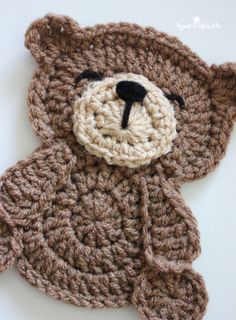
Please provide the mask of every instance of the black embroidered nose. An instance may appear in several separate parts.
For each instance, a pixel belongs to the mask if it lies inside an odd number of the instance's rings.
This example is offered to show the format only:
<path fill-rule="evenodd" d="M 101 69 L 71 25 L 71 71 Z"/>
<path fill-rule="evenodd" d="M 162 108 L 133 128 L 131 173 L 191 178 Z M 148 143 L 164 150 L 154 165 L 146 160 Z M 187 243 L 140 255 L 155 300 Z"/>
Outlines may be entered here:
<path fill-rule="evenodd" d="M 131 111 L 132 105 L 135 102 L 142 102 L 145 97 L 147 92 L 143 86 L 136 82 L 132 81 L 121 81 L 117 84 L 116 88 L 116 92 L 119 98 L 125 101 L 125 107 L 123 116 L 122 121 L 122 129 L 126 129 L 128 125 L 129 116 Z"/>
<path fill-rule="evenodd" d="M 144 87 L 138 83 L 133 81 L 121 81 L 117 84 L 116 88 L 116 92 L 119 97 L 120 98 L 125 101 L 136 102 L 141 102 L 144 98 L 147 92 L 146 91 Z"/>

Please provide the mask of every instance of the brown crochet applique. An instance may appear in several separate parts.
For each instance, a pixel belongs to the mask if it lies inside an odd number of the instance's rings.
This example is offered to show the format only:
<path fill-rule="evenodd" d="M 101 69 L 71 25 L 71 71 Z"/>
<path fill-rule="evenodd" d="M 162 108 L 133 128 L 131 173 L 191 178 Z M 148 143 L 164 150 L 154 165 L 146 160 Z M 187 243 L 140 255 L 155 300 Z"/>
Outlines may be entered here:
<path fill-rule="evenodd" d="M 199 320 L 203 318 L 208 299 L 203 279 L 190 266 L 200 253 L 199 234 L 196 221 L 181 195 L 180 188 L 183 182 L 202 177 L 214 169 L 224 155 L 236 115 L 236 65 L 230 64 L 209 67 L 177 39 L 149 28 L 126 23 L 102 25 L 84 29 L 71 19 L 64 16 L 48 15 L 43 18 L 33 22 L 26 33 L 25 44 L 37 61 L 38 67 L 30 84 L 28 100 L 30 119 L 36 132 L 42 140 L 42 145 L 28 159 L 19 162 L 2 176 L 0 182 L 0 271 L 4 271 L 16 262 L 20 273 L 32 284 L 54 297 L 79 306 L 94 307 L 118 307 L 133 303 L 137 308 L 142 318 L 156 320 Z"/>

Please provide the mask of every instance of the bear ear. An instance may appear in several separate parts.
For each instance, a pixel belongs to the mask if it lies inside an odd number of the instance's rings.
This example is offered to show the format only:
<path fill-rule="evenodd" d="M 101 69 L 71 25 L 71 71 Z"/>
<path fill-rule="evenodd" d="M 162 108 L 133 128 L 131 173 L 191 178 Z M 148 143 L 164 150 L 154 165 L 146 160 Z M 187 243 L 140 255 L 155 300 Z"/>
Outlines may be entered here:
<path fill-rule="evenodd" d="M 31 53 L 35 58 L 38 63 L 49 63 L 59 56 L 59 55 L 67 52 L 73 49 L 75 43 L 74 38 L 76 34 L 84 32 L 74 20 L 69 17 L 59 15 L 49 14 L 42 18 L 34 21 L 29 27 L 26 32 L 25 37 L 25 46 L 29 49 Z"/>
<path fill-rule="evenodd" d="M 213 64 L 211 67 L 212 72 L 211 87 L 211 94 L 213 102 L 217 105 L 221 106 L 222 110 L 227 111 L 233 118 L 233 120 L 236 120 L 236 63 L 226 63 L 218 66 Z"/>

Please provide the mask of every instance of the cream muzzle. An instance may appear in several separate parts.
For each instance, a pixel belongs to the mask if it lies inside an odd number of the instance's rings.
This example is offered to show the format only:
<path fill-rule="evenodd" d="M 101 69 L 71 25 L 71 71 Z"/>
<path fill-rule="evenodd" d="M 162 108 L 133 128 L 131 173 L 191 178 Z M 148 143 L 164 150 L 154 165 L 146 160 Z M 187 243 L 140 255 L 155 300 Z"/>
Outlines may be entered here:
<path fill-rule="evenodd" d="M 159 157 L 167 153 L 171 150 L 172 142 L 176 135 L 176 123 L 173 106 L 160 89 L 142 75 L 129 74 L 120 74 L 90 83 L 75 102 L 73 119 L 74 125 L 73 129 L 77 140 L 89 152 L 94 155 L 105 159 L 109 165 L 114 165 L 124 166 L 135 168 L 150 163 L 150 161 Z M 130 92 L 124 90 L 125 82 L 136 83 Z"/>

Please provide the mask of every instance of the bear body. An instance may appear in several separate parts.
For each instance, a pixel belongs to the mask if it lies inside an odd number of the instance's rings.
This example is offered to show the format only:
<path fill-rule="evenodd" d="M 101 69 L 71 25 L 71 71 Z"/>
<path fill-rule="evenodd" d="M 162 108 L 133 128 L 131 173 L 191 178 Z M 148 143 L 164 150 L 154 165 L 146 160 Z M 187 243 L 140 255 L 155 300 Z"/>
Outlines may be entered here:
<path fill-rule="evenodd" d="M 18 267 L 20 271 L 31 283 L 41 282 L 43 290 L 50 292 L 60 290 L 60 298 L 78 305 L 94 307 L 117 306 L 125 305 L 131 302 L 135 281 L 145 266 L 145 256 L 153 266 L 156 262 L 151 260 L 153 255 L 163 257 L 155 264 L 160 264 L 159 269 L 171 271 L 173 262 L 181 270 L 199 254 L 199 237 L 195 221 L 188 208 L 181 208 L 183 201 L 177 198 L 177 204 L 183 212 L 179 212 L 176 204 L 172 203 L 168 193 L 172 187 L 167 181 L 160 181 L 150 176 L 146 185 L 139 181 L 140 177 L 109 168 L 106 164 L 96 160 L 88 154 L 78 162 L 78 158 L 64 145 L 59 144 L 51 148 L 38 151 L 30 161 L 20 162 L 18 166 L 9 170 L 7 184 L 3 183 L 1 189 L 3 196 L 4 209 L 8 210 L 13 206 L 17 196 L 22 199 L 20 211 L 14 213 L 14 220 L 21 226 L 19 229 L 23 250 L 18 260 Z M 145 215 L 145 209 L 142 204 L 145 200 L 144 190 L 145 186 L 150 188 L 149 210 L 152 214 L 151 221 Z M 143 256 L 143 249 L 142 238 L 145 232 L 153 245 L 146 243 L 146 249 Z M 15 194 L 16 188 L 28 184 L 27 194 L 22 190 L 22 194 Z M 36 177 L 29 179 L 27 173 L 37 173 Z M 36 192 L 39 187 L 42 193 Z M 54 177 L 58 177 L 54 185 Z M 29 209 L 32 214 L 29 218 Z M 9 180 L 11 189 L 9 193 Z"/>

